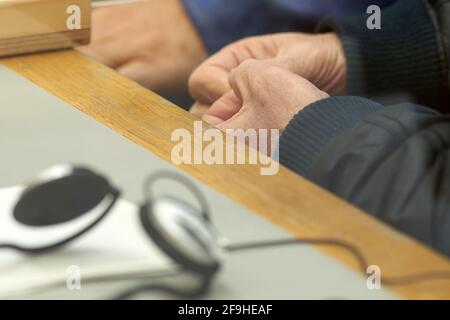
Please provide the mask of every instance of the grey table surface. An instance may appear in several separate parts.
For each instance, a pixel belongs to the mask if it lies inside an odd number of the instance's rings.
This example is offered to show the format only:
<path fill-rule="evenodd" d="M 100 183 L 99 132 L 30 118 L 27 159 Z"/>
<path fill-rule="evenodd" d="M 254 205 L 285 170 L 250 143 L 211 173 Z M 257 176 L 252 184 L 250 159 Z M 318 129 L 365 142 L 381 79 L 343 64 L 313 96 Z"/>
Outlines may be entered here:
<path fill-rule="evenodd" d="M 18 184 L 31 178 L 44 169 L 56 164 L 67 163 L 87 165 L 104 173 L 123 191 L 123 198 L 138 204 L 142 199 L 142 184 L 146 175 L 158 169 L 180 170 L 89 117 L 0 64 L 0 188 Z M 395 299 L 394 295 L 384 290 L 368 290 L 364 277 L 348 269 L 310 246 L 290 246 L 238 253 L 228 256 L 208 298 L 215 299 L 322 299 L 333 298 L 356 299 Z M 284 231 L 197 181 L 210 203 L 213 220 L 220 232 L 232 242 L 286 238 L 290 236 Z M 98 292 L 110 293 L 119 288 L 120 284 L 110 283 L 91 290 L 82 290 L 75 295 L 71 292 L 45 292 L 30 298 L 85 298 L 98 297 Z M 149 294 L 144 298 L 162 298 L 163 296 Z"/>

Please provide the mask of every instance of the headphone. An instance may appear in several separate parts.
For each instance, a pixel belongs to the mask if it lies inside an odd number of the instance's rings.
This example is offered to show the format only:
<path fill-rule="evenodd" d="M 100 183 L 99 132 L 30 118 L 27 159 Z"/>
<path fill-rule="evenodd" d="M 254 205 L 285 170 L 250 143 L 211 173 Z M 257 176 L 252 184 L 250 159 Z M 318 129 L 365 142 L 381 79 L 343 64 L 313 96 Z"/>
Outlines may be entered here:
<path fill-rule="evenodd" d="M 10 249 L 29 254 L 42 254 L 62 247 L 91 230 L 105 218 L 114 206 L 120 195 L 120 191 L 103 176 L 85 167 L 64 165 L 53 167 L 44 171 L 21 191 L 19 196 L 3 228 L 9 230 L 10 240 L 0 244 L 0 249 Z M 144 200 L 139 209 L 139 215 L 142 227 L 148 236 L 161 250 L 184 270 L 198 276 L 201 280 L 199 287 L 184 292 L 173 288 L 153 284 L 152 288 L 166 291 L 181 296 L 197 296 L 204 293 L 208 288 L 212 278 L 219 271 L 223 255 L 223 249 L 220 243 L 220 238 L 210 219 L 209 207 L 206 200 L 196 185 L 181 175 L 168 171 L 159 171 L 148 176 L 144 184 Z M 194 195 L 199 205 L 199 209 L 175 196 L 166 195 L 154 196 L 154 184 L 163 179 L 174 181 L 188 189 Z M 141 289 L 135 288 L 131 292 L 121 294 L 121 298 L 129 297 L 139 291 L 149 290 L 148 285 Z M 33 237 L 29 233 L 29 227 L 33 227 Z"/>
<path fill-rule="evenodd" d="M 148 176 L 144 184 L 144 200 L 139 208 L 139 215 L 142 226 L 149 238 L 169 257 L 187 271 L 199 278 L 199 284 L 193 288 L 186 290 L 155 282 L 136 287 L 120 294 L 116 299 L 126 299 L 144 291 L 153 290 L 163 291 L 183 298 L 197 298 L 205 295 L 211 286 L 212 280 L 220 269 L 225 251 L 232 252 L 286 245 L 310 244 L 336 246 L 351 252 L 358 261 L 362 272 L 366 272 L 369 265 L 359 248 L 352 244 L 339 239 L 323 238 L 274 240 L 230 245 L 225 245 L 211 221 L 209 208 L 205 198 L 196 185 L 186 178 L 173 172 L 163 170 Z M 92 229 L 104 219 L 114 206 L 120 195 L 120 191 L 116 188 L 103 176 L 85 167 L 64 165 L 54 167 L 45 171 L 23 189 L 14 206 L 4 219 L 2 226 L 10 237 L 8 241 L 0 244 L 0 249 L 10 249 L 29 254 L 41 254 L 64 246 Z M 199 205 L 199 209 L 175 196 L 165 195 L 155 197 L 153 188 L 156 182 L 165 179 L 175 181 L 187 188 L 195 197 Z M 382 282 L 389 285 L 403 285 L 433 279 L 449 279 L 450 274 L 447 270 L 388 278 L 383 276 Z M 27 243 L 22 242 L 21 235 L 28 232 L 30 227 L 35 227 L 32 239 Z"/>
<path fill-rule="evenodd" d="M 196 186 L 184 177 L 169 171 L 160 171 L 149 176 L 146 181 L 144 187 L 146 199 L 140 207 L 140 218 L 143 226 L 149 236 L 159 247 L 165 253 L 176 262 L 189 271 L 209 277 L 219 270 L 223 254 L 218 233 L 211 222 L 207 201 Z M 154 197 L 152 188 L 157 181 L 163 179 L 169 179 L 180 183 L 189 189 L 199 202 L 200 208 L 196 208 L 184 201 L 172 196 L 164 196 Z"/>

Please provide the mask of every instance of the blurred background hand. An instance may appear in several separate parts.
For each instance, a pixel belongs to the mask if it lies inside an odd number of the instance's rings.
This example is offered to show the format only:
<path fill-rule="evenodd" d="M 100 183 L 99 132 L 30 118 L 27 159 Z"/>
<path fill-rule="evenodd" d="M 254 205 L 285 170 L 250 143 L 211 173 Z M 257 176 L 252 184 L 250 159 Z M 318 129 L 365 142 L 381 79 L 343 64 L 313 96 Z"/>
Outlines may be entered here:
<path fill-rule="evenodd" d="M 189 82 L 189 91 L 196 102 L 190 111 L 200 118 L 212 104 L 230 90 L 229 77 L 231 71 L 248 59 L 254 59 L 261 60 L 290 71 L 308 80 L 317 87 L 331 95 L 341 95 L 345 93 L 346 79 L 346 63 L 344 53 L 338 36 L 333 33 L 319 34 L 289 33 L 278 34 L 247 38 L 229 45 L 211 57 L 198 67 L 191 76 Z M 284 84 L 273 81 L 273 86 Z"/>
<path fill-rule="evenodd" d="M 90 46 L 78 48 L 84 53 L 109 66 L 118 70 L 121 74 L 162 95 L 170 96 L 186 92 L 187 81 L 190 74 L 207 56 L 207 52 L 182 5 L 179 0 L 154 0 L 134 3 L 101 7 L 94 10 L 92 18 L 92 40 Z"/>
<path fill-rule="evenodd" d="M 293 117 L 306 106 L 319 100 L 329 97 L 327 93 L 323 92 L 306 79 L 281 67 L 275 66 L 273 64 L 252 59 L 248 59 L 230 72 L 229 82 L 232 89 L 216 100 L 203 116 L 203 120 L 221 129 L 278 129 L 282 132 Z"/>

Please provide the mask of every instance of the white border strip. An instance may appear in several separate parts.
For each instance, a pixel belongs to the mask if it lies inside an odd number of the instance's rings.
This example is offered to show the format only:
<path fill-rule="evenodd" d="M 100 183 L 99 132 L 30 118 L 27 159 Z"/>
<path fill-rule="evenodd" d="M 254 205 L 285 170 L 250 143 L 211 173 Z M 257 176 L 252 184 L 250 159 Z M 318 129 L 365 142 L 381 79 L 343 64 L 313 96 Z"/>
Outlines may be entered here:
<path fill-rule="evenodd" d="M 147 0 L 107 0 L 105 1 L 93 1 L 91 2 L 91 6 L 92 8 L 96 8 L 108 6 L 126 4 L 138 2 L 143 2 Z"/>

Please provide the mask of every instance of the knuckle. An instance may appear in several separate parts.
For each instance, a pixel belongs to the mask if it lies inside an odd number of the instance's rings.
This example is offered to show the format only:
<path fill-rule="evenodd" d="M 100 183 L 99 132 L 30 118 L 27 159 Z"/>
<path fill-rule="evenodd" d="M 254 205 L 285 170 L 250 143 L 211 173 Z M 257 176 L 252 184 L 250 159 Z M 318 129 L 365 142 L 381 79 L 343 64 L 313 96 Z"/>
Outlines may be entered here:
<path fill-rule="evenodd" d="M 253 70 L 257 67 L 258 63 L 259 62 L 255 59 L 246 59 L 239 65 L 237 69 L 243 72 L 249 72 Z"/>
<path fill-rule="evenodd" d="M 255 75 L 258 71 L 258 62 L 254 59 L 248 59 L 244 61 L 237 67 L 238 68 L 233 69 L 230 75 L 230 79 L 233 81 L 240 81 L 249 82 Z"/>

